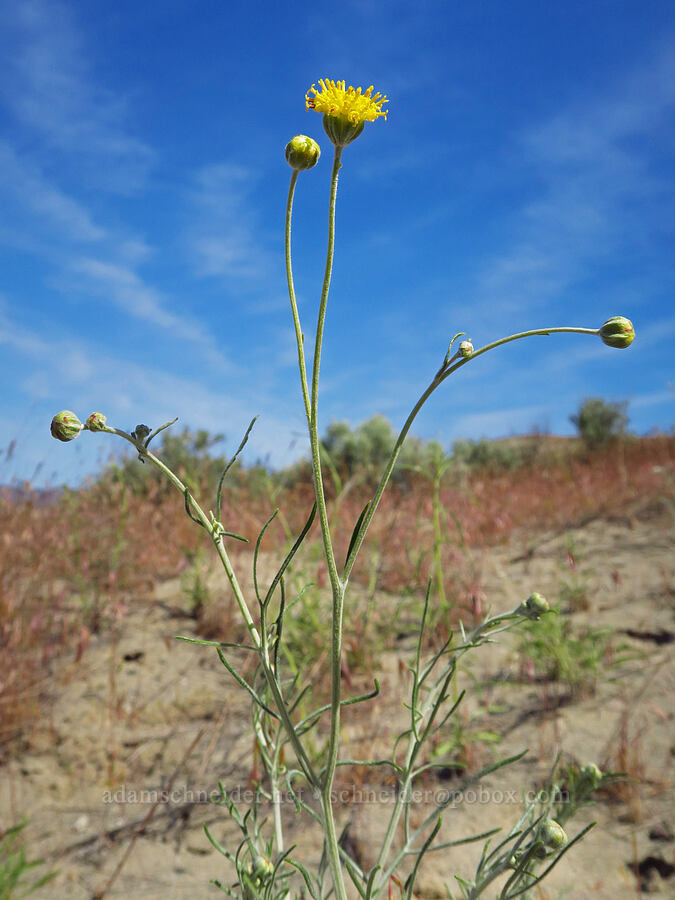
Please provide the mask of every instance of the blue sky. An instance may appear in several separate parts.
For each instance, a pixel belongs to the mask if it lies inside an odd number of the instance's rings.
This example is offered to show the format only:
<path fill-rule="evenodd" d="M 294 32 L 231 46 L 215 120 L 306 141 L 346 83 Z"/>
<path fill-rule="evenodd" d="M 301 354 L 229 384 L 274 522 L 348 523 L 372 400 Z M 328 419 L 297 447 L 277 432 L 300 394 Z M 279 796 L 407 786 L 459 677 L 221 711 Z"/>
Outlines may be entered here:
<path fill-rule="evenodd" d="M 295 275 L 304 330 L 313 335 L 325 249 L 327 196 L 332 150 L 316 113 L 305 111 L 304 92 L 322 76 L 374 88 L 390 97 L 389 118 L 367 125 L 361 138 L 345 150 L 338 199 L 335 270 L 324 345 L 321 428 L 344 418 L 354 425 L 380 412 L 399 425 L 436 370 L 455 331 L 466 331 L 477 347 L 512 331 L 555 325 L 596 326 L 618 313 L 633 319 L 638 336 L 629 351 L 613 351 L 591 337 L 561 336 L 518 342 L 475 361 L 443 385 L 419 417 L 415 433 L 448 444 L 460 437 L 497 437 L 537 428 L 571 434 L 568 418 L 586 395 L 628 400 L 632 427 L 640 433 L 675 422 L 674 190 L 675 8 L 671 1 L 445 2 L 240 3 L 167 0 L 161 4 L 126 0 L 26 0 L 2 4 L 0 36 L 0 369 L 2 378 L 0 447 L 17 444 L 0 468 L 0 482 L 30 478 L 37 484 L 78 483 L 122 447 L 113 438 L 87 434 L 67 445 L 49 438 L 49 421 L 59 409 L 102 410 L 117 427 L 155 426 L 177 415 L 183 424 L 226 434 L 225 452 L 234 450 L 251 416 L 261 414 L 246 455 L 283 466 L 304 451 L 304 428 L 283 262 L 283 216 L 290 172 L 282 151 L 294 133 L 316 138 L 324 150 L 318 167 L 300 177 L 294 215 Z"/>

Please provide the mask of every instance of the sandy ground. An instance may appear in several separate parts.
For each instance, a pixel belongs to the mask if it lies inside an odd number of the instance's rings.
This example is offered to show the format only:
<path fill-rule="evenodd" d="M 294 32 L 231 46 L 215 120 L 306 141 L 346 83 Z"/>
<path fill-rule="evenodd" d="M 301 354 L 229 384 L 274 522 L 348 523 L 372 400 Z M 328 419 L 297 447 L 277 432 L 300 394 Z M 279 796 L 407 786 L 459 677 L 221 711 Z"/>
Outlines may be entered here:
<path fill-rule="evenodd" d="M 53 684 L 51 701 L 26 750 L 0 773 L 0 813 L 3 823 L 26 817 L 29 857 L 43 856 L 59 874 L 38 896 L 79 900 L 103 891 L 108 897 L 183 898 L 218 896 L 209 879 L 231 877 L 227 862 L 207 842 L 201 825 L 207 821 L 221 843 L 233 843 L 237 833 L 224 810 L 206 801 L 220 779 L 230 791 L 250 786 L 252 752 L 249 703 L 218 660 L 214 650 L 174 641 L 174 634 L 193 634 L 194 620 L 179 613 L 184 602 L 179 581 L 162 585 L 153 598 L 144 598 L 120 620 L 115 636 L 93 639 L 82 661 L 65 665 Z M 571 835 L 591 820 L 598 823 L 589 836 L 566 856 L 537 897 L 618 900 L 675 892 L 672 783 L 674 671 L 672 665 L 675 523 L 671 510 L 656 503 L 618 521 L 596 520 L 565 534 L 531 538 L 525 555 L 523 540 L 484 555 L 482 589 L 496 611 L 512 609 L 535 588 L 553 599 L 570 573 L 564 561 L 571 541 L 577 565 L 574 577 L 585 586 L 590 608 L 573 613 L 574 624 L 614 629 L 617 660 L 629 648 L 630 661 L 606 666 L 595 693 L 569 699 L 561 686 L 516 682 L 519 668 L 511 635 L 474 653 L 459 679 L 470 693 L 463 716 L 469 729 L 497 732 L 502 738 L 494 746 L 477 740 L 470 751 L 485 762 L 530 748 L 528 755 L 505 772 L 487 777 L 480 785 L 493 802 L 470 798 L 446 812 L 441 837 L 447 840 L 514 822 L 520 803 L 496 797 L 506 789 L 519 793 L 539 785 L 559 750 L 568 761 L 617 768 L 622 761 L 639 780 L 582 813 L 569 825 Z M 406 725 L 406 642 L 386 654 L 381 666 L 382 696 L 371 711 L 344 715 L 343 756 L 386 753 L 397 727 Z M 340 828 L 348 822 L 353 852 L 367 864 L 383 827 L 391 786 L 376 782 L 363 784 L 359 803 L 345 803 L 338 813 Z M 479 850 L 472 845 L 438 853 L 423 864 L 415 894 L 427 898 L 447 896 L 443 883 L 454 884 L 453 873 L 470 875 Z M 288 806 L 285 813 L 290 841 L 298 843 L 297 858 L 316 859 L 319 844 L 316 832 Z M 430 776 L 430 793 L 454 786 L 451 777 Z M 130 845 L 150 811 L 154 816 Z M 122 864 L 110 888 L 105 885 Z"/>

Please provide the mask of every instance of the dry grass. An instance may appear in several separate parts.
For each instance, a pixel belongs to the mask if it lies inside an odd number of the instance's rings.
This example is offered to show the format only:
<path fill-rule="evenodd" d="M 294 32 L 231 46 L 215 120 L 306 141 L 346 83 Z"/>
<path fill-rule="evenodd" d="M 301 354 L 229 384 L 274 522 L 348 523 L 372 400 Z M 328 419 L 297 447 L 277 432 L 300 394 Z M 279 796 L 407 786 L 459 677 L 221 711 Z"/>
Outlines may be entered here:
<path fill-rule="evenodd" d="M 28 491 L 19 499 L 0 496 L 0 753 L 30 737 L 31 728 L 52 685 L 58 659 L 78 663 L 92 634 L 111 630 L 132 603 L 151 602 L 153 585 L 184 570 L 199 546 L 207 547 L 204 534 L 186 517 L 179 497 L 162 491 L 140 498 L 119 484 L 95 484 L 87 488 L 61 494 L 57 502 L 44 505 L 39 494 Z M 575 454 L 547 466 L 537 465 L 509 472 L 475 472 L 447 478 L 441 493 L 443 507 L 454 512 L 444 522 L 443 568 L 448 573 L 446 589 L 451 604 L 482 614 L 480 549 L 521 535 L 524 548 L 544 530 L 566 529 L 595 516 L 631 515 L 635 508 L 671 497 L 675 437 L 636 439 L 585 459 Z M 428 579 L 432 564 L 431 481 L 421 478 L 413 484 L 393 489 L 385 498 L 353 580 L 393 592 L 418 592 Z M 244 477 L 232 485 L 222 516 L 225 525 L 253 540 L 272 510 L 268 495 L 248 486 Z M 287 519 L 274 523 L 264 543 L 285 540 L 283 525 L 297 534 L 313 501 L 309 484 L 297 484 L 275 498 Z M 337 558 L 344 558 L 354 524 L 368 495 L 356 488 L 335 504 Z M 308 574 L 321 586 L 323 575 L 319 552 L 307 554 L 313 568 Z M 232 545 L 235 562 L 244 545 Z"/>

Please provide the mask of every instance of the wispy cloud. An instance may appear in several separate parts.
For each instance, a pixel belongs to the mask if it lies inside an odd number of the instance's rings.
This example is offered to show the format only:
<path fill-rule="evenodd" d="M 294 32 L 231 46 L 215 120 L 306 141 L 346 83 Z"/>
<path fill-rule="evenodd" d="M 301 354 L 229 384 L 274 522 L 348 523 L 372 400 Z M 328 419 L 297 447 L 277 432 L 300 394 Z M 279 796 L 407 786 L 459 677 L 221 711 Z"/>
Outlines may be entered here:
<path fill-rule="evenodd" d="M 79 178 L 99 187 L 127 194 L 142 185 L 155 153 L 141 140 L 131 134 L 125 124 L 126 111 L 124 101 L 117 91 L 101 86 L 94 76 L 83 37 L 74 21 L 69 7 L 57 0 L 25 0 L 3 9 L 3 37 L 0 41 L 0 97 L 21 127 L 39 136 L 45 147 L 54 152 L 62 151 L 71 164 L 77 162 Z"/>
<path fill-rule="evenodd" d="M 61 239 L 79 242 L 96 242 L 105 237 L 106 231 L 94 222 L 89 212 L 82 205 L 49 182 L 34 164 L 27 160 L 21 160 L 7 141 L 0 141 L 0 195 L 4 196 L 6 210 L 10 203 L 33 217 L 30 230 L 42 232 L 51 228 L 60 234 Z M 14 229 L 18 225 L 15 218 Z"/>
<path fill-rule="evenodd" d="M 663 390 L 639 394 L 630 397 L 630 409 L 635 409 L 646 408 L 668 404 L 675 405 L 675 381 L 670 386 L 670 390 Z"/>
<path fill-rule="evenodd" d="M 542 185 L 538 195 L 513 216 L 509 231 L 515 238 L 500 256 L 495 258 L 479 280 L 479 293 L 485 305 L 498 303 L 504 314 L 558 298 L 587 272 L 589 264 L 608 260 L 624 248 L 639 246 L 645 218 L 664 221 L 661 202 L 668 192 L 665 183 L 653 172 L 653 163 L 659 154 L 659 142 L 666 140 L 675 106 L 675 53 L 666 48 L 649 63 L 629 73 L 620 84 L 572 106 L 521 135 L 517 143 L 518 158 Z"/>
<path fill-rule="evenodd" d="M 59 333 L 49 340 L 11 319 L 7 301 L 0 303 L 0 343 L 30 365 L 21 367 L 26 374 L 17 381 L 26 400 L 31 403 L 54 402 L 54 385 L 58 385 L 61 405 L 67 405 L 84 417 L 94 408 L 105 411 L 113 425 L 129 430 L 141 420 L 155 426 L 178 415 L 182 424 L 226 434 L 229 450 L 237 446 L 253 414 L 261 413 L 247 449 L 247 460 L 266 459 L 273 465 L 286 465 L 302 453 L 306 442 L 298 434 L 302 422 L 295 414 L 297 404 L 281 401 L 273 394 L 251 396 L 243 380 L 231 380 L 232 389 L 227 391 L 199 380 L 174 374 L 152 364 L 140 365 L 65 332 Z M 55 346 L 68 348 L 68 353 L 55 352 Z M 119 443 L 111 447 L 111 452 L 121 450 Z M 44 458 L 51 444 L 45 440 Z M 43 431 L 47 436 L 48 420 Z"/>
<path fill-rule="evenodd" d="M 242 166 L 227 162 L 204 167 L 197 172 L 189 198 L 191 219 L 187 233 L 187 239 L 199 276 L 223 276 L 249 279 L 267 274 L 268 258 L 265 248 L 261 247 L 257 220 L 251 197 L 257 178 L 253 171 Z"/>
<path fill-rule="evenodd" d="M 226 371 L 232 371 L 233 367 L 217 347 L 214 338 L 202 325 L 186 314 L 179 315 L 171 309 L 171 302 L 158 290 L 145 282 L 132 267 L 94 258 L 80 258 L 72 261 L 70 271 L 81 279 L 72 283 L 81 291 L 91 292 L 114 305 L 128 316 L 146 322 L 155 328 L 159 328 L 181 341 L 195 345 L 213 367 Z"/>
<path fill-rule="evenodd" d="M 56 272 L 47 277 L 48 282 L 71 294 L 86 292 L 108 302 L 126 315 L 196 347 L 209 364 L 222 372 L 233 369 L 209 333 L 188 314 L 176 311 L 178 300 L 167 297 L 143 278 L 137 269 L 152 251 L 144 239 L 120 226 L 116 213 L 114 226 L 100 225 L 85 204 L 74 198 L 80 193 L 91 203 L 91 185 L 126 193 L 141 186 L 155 153 L 128 132 L 124 102 L 97 82 L 83 33 L 66 3 L 28 0 L 7 10 L 0 46 L 0 99 L 15 117 L 10 139 L 0 141 L 0 201 L 11 211 L 12 229 L 4 227 L 0 240 L 25 248 L 55 265 Z M 55 171 L 63 184 L 71 184 L 70 191 L 55 183 Z M 38 152 L 19 151 L 19 147 L 39 148 Z M 95 243 L 95 256 L 90 248 Z"/>

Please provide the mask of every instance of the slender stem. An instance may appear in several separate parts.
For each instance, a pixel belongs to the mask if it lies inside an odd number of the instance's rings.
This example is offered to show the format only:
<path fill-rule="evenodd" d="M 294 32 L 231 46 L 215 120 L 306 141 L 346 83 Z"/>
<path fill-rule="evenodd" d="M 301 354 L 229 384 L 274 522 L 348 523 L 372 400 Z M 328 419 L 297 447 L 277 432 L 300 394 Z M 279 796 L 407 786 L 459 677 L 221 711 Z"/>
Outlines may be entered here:
<path fill-rule="evenodd" d="M 292 213 L 294 194 L 298 176 L 298 170 L 293 170 L 290 183 L 286 210 L 285 233 L 285 251 L 286 269 L 288 288 L 295 330 L 300 375 L 304 405 L 308 424 L 310 423 L 310 403 L 304 349 L 304 338 L 299 317 L 293 279 L 291 249 L 291 235 Z"/>
<path fill-rule="evenodd" d="M 441 608 L 445 611 L 447 608 L 447 602 L 444 585 L 444 575 L 442 561 L 442 552 L 443 540 L 440 515 L 441 502 L 440 501 L 440 495 L 441 481 L 444 469 L 440 465 L 434 474 L 433 481 L 432 506 L 432 512 L 434 532 L 434 562 L 436 574 L 437 585 L 440 601 Z"/>
<path fill-rule="evenodd" d="M 417 839 L 438 815 L 437 810 L 432 811 L 411 834 L 407 834 L 405 844 L 388 865 L 387 861 L 401 817 L 410 797 L 410 789 L 416 775 L 414 764 L 418 754 L 433 728 L 436 718 L 447 695 L 450 680 L 454 678 L 458 659 L 470 648 L 476 645 L 490 633 L 492 629 L 519 618 L 516 613 L 506 613 L 490 617 L 480 624 L 468 635 L 464 644 L 451 654 L 419 709 L 419 722 L 427 718 L 421 733 L 417 737 L 414 728 L 410 729 L 406 753 L 399 782 L 399 791 L 394 805 L 376 864 L 379 868 L 378 877 L 372 893 L 373 898 L 377 897 L 387 884 L 389 877 Z M 419 666 L 413 675 L 415 679 L 419 678 Z M 417 711 L 412 707 L 410 715 L 415 716 Z"/>
<path fill-rule="evenodd" d="M 389 460 L 381 478 L 372 501 L 364 518 L 358 534 L 354 541 L 352 548 L 342 573 L 343 582 L 347 581 L 353 568 L 359 551 L 361 547 L 397 460 L 403 443 L 418 413 L 426 401 L 441 382 L 439 375 L 437 374 L 416 403 L 403 426 L 396 441 Z"/>
<path fill-rule="evenodd" d="M 290 717 L 276 676 L 267 657 L 266 649 L 254 622 L 223 542 L 223 537 L 215 531 L 213 524 L 196 500 L 191 497 L 190 503 L 197 518 L 211 536 L 254 644 L 261 660 L 264 674 L 293 749 L 308 781 L 315 788 L 319 788 L 319 779 L 302 744 Z M 161 471 L 184 497 L 187 489 L 183 483 L 161 460 L 123 431 L 106 425 L 103 431 L 116 434 L 129 442 L 147 459 Z"/>
<path fill-rule="evenodd" d="M 326 262 L 318 316 L 313 363 L 309 429 L 314 484 L 325 555 L 334 601 L 334 612 L 336 597 L 342 597 L 343 591 L 335 560 L 330 531 L 323 485 L 320 447 L 318 433 L 318 402 L 320 366 L 325 318 L 333 264 L 335 228 L 335 207 L 342 148 L 336 146 L 332 171 L 329 206 L 328 231 Z M 339 686 L 339 659 L 338 661 L 338 682 Z M 336 707 L 339 713 L 339 702 Z"/>
<path fill-rule="evenodd" d="M 333 549 L 323 485 L 320 448 L 318 433 L 318 410 L 319 376 L 324 325 L 333 264 L 335 227 L 335 208 L 342 149 L 336 145 L 331 180 L 326 263 L 318 317 L 314 352 L 309 430 L 313 466 L 314 482 L 323 543 L 332 592 L 331 649 L 331 715 L 327 757 L 323 781 L 321 802 L 325 829 L 325 842 L 337 900 L 346 900 L 347 896 L 342 871 L 331 796 L 333 781 L 338 758 L 340 719 L 342 632 L 344 586 L 339 576 Z"/>
<path fill-rule="evenodd" d="M 332 591 L 331 648 L 331 715 L 327 759 L 321 787 L 321 802 L 326 851 L 330 866 L 335 893 L 338 900 L 347 900 L 331 798 L 331 790 L 338 758 L 340 714 L 342 637 L 344 586 L 339 576 L 333 548 L 323 484 L 320 446 L 318 434 L 318 403 L 320 364 L 326 311 L 331 279 L 334 251 L 336 195 L 343 148 L 335 147 L 330 191 L 326 261 L 318 315 L 313 362 L 311 394 L 309 399 L 305 368 L 304 345 L 293 285 L 291 258 L 291 221 L 293 196 L 296 178 L 291 179 L 286 216 L 286 256 L 287 278 L 298 348 L 299 364 L 305 410 L 307 414 L 314 486 L 325 558 Z"/>
<path fill-rule="evenodd" d="M 458 367 L 475 358 L 497 347 L 510 342 L 524 338 L 534 336 L 546 336 L 557 333 L 571 333 L 586 334 L 596 336 L 599 334 L 599 330 L 580 327 L 566 326 L 555 327 L 530 330 L 518 333 L 499 339 L 476 350 L 468 357 L 462 359 L 451 369 L 446 369 L 443 378 L 455 371 Z"/>
<path fill-rule="evenodd" d="M 278 854 L 283 852 L 284 848 L 284 844 L 283 829 L 281 817 L 281 797 L 279 787 L 280 755 L 282 746 L 281 735 L 277 734 L 275 742 L 273 760 L 273 766 L 271 770 L 271 778 L 272 800 L 274 812 L 276 851 Z"/>
<path fill-rule="evenodd" d="M 237 603 L 243 616 L 250 634 L 256 647 L 260 649 L 261 643 L 260 636 L 258 632 L 226 550 L 221 536 L 216 537 L 212 523 L 199 504 L 192 498 L 190 502 L 198 519 L 213 538 L 215 546 L 233 591 Z M 185 496 L 187 488 L 177 476 L 157 457 L 145 448 L 143 455 L 159 468 L 181 493 Z"/>
<path fill-rule="evenodd" d="M 479 356 L 501 345 L 526 337 L 559 333 L 577 333 L 597 336 L 599 330 L 577 327 L 554 327 L 527 331 L 505 337 L 486 345 L 465 358 L 454 357 L 441 367 L 410 413 L 396 441 L 391 455 L 354 543 L 342 573 L 343 582 L 347 581 L 388 482 L 399 455 L 403 443 L 415 418 L 426 401 L 436 388 L 449 376 L 462 366 Z"/>

